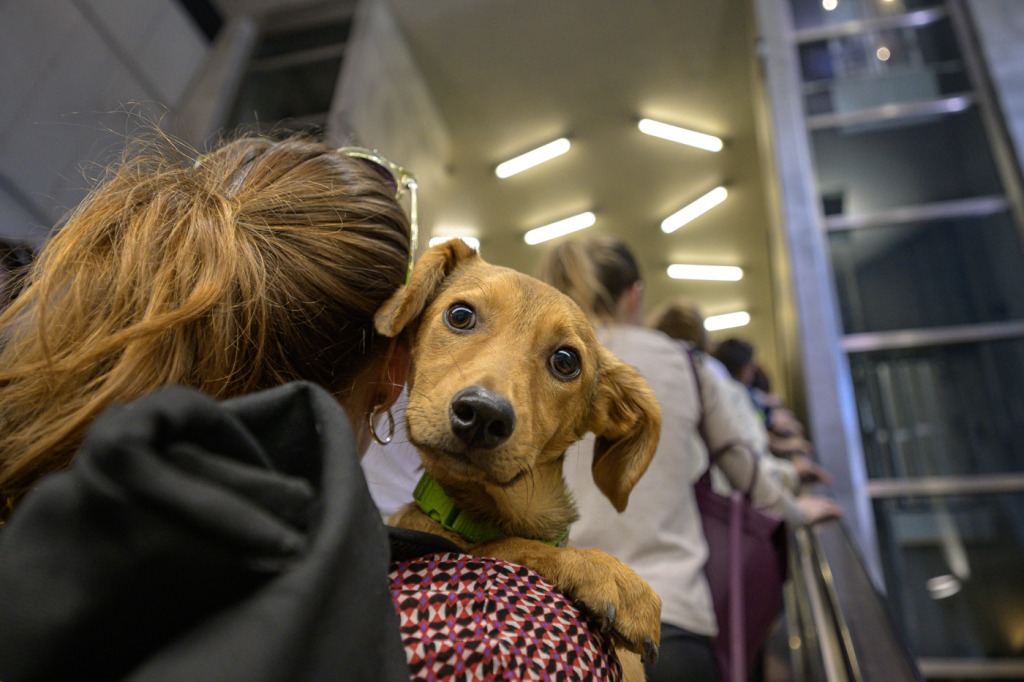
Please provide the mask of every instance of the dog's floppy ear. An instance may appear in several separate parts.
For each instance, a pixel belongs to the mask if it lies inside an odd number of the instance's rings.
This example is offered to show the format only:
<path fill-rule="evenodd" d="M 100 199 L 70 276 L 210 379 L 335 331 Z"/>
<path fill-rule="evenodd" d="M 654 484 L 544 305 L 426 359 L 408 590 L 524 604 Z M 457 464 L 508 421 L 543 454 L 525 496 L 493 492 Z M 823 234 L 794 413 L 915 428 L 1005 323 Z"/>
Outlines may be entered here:
<path fill-rule="evenodd" d="M 452 239 L 429 249 L 421 256 L 416 265 L 410 281 L 406 286 L 399 288 L 393 296 L 383 304 L 374 317 L 376 331 L 387 337 L 397 336 L 409 323 L 420 315 L 434 297 L 442 282 L 463 262 L 479 257 L 477 253 L 460 239 Z"/>
<path fill-rule="evenodd" d="M 599 347 L 599 381 L 594 409 L 589 428 L 596 436 L 593 454 L 592 474 L 597 486 L 619 512 L 624 511 L 631 491 L 645 471 L 654 455 L 660 437 L 661 409 L 648 384 L 634 368 L 624 363 L 605 348 Z"/>

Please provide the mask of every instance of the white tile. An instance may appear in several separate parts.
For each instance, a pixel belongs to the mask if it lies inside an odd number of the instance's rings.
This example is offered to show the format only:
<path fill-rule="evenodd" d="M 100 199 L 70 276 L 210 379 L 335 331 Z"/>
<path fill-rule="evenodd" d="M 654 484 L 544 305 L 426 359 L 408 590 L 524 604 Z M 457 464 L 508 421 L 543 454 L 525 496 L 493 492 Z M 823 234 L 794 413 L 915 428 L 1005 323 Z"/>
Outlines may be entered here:
<path fill-rule="evenodd" d="M 7 144 L 0 148 L 0 167 L 14 185 L 43 211 L 48 212 L 55 202 L 54 190 L 63 183 L 59 175 L 74 157 L 81 142 L 82 130 L 62 123 L 39 123 L 20 125 L 17 135 L 11 137 Z"/>
<path fill-rule="evenodd" d="M 154 99 L 143 83 L 138 80 L 136 71 L 130 71 L 125 65 L 120 65 L 112 70 L 103 90 L 103 101 L 108 104 L 100 118 L 106 127 L 111 127 L 117 132 L 123 134 L 127 130 L 135 128 L 140 120 L 155 122 L 167 114 L 168 108 Z"/>
<path fill-rule="evenodd" d="M 37 90 L 66 44 L 73 31 L 82 29 L 83 19 L 68 0 L 10 0 L 0 6 L 0 79 L 0 142 L 20 118 Z"/>
<path fill-rule="evenodd" d="M 119 0 L 81 0 L 82 4 L 91 10 L 111 39 L 117 42 L 124 53 L 134 55 L 145 41 L 147 30 L 161 13 L 165 5 L 177 3 L 173 0 Z"/>
<path fill-rule="evenodd" d="M 204 62 L 209 50 L 209 44 L 193 21 L 177 3 L 167 3 L 147 30 L 145 39 L 135 53 L 138 66 L 144 71 L 148 80 L 158 88 L 165 104 L 173 108 L 179 101 L 189 82 Z"/>
<path fill-rule="evenodd" d="M 104 94 L 111 76 L 124 68 L 103 40 L 89 27 L 76 31 L 64 45 L 62 51 L 30 97 L 29 103 L 0 146 L 0 165 L 9 170 L 18 169 L 10 175 L 24 192 L 52 205 L 58 191 L 79 180 L 62 176 L 70 165 L 79 162 L 97 138 L 103 135 L 101 117 L 117 107 L 117 103 L 106 100 Z"/>
<path fill-rule="evenodd" d="M 162 83 L 160 90 L 178 96 L 206 53 L 206 42 L 173 0 L 146 0 L 132 3 L 131 12 L 125 11 L 125 3 L 111 0 L 82 0 L 95 16 L 87 20 L 70 0 L 9 0 L 0 4 L 0 105 L 0 168 L 30 200 L 55 221 L 64 210 L 78 204 L 90 183 L 83 174 L 83 163 L 92 177 L 98 173 L 94 163 L 105 164 L 119 155 L 127 135 L 164 115 L 169 98 L 148 89 L 138 74 L 145 74 L 145 80 Z M 123 62 L 132 41 L 137 58 L 131 65 Z M 115 34 L 126 41 L 110 44 Z"/>
<path fill-rule="evenodd" d="M 50 210 L 54 224 L 64 215 L 75 207 L 84 199 L 92 185 L 83 174 L 83 162 L 78 161 L 71 164 L 62 171 L 56 175 L 58 181 L 49 195 L 51 199 Z"/>

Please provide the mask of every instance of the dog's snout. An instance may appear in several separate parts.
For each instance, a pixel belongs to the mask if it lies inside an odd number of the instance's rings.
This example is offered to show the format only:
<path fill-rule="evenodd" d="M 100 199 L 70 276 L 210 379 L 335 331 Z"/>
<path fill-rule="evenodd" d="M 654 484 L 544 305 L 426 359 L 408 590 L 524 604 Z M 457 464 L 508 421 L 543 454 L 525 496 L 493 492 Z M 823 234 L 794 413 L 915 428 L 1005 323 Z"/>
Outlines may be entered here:
<path fill-rule="evenodd" d="M 452 431 L 469 449 L 488 449 L 496 447 L 507 440 L 512 434 L 515 428 L 515 412 L 512 405 L 507 399 L 489 390 L 479 386 L 473 386 L 459 391 L 450 402 L 449 417 Z"/>

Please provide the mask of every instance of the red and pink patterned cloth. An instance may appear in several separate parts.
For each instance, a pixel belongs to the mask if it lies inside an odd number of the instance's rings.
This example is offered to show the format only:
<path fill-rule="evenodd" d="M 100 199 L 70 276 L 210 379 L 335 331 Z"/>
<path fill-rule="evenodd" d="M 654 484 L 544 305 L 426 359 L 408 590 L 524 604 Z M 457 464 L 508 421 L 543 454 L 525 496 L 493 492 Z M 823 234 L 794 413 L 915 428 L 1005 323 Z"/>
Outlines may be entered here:
<path fill-rule="evenodd" d="M 390 576 L 393 601 L 400 618 L 401 632 L 412 680 L 621 680 L 621 668 L 608 639 L 589 626 L 577 607 L 533 570 L 500 560 L 448 552 L 430 554 L 410 560 L 392 562 Z"/>

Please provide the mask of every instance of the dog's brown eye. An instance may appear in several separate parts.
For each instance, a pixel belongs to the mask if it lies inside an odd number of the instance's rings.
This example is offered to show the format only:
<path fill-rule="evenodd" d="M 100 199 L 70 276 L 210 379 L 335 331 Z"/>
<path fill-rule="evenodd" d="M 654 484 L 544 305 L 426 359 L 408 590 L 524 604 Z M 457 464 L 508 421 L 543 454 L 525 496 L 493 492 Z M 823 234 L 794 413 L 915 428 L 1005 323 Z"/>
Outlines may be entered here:
<path fill-rule="evenodd" d="M 475 327 L 476 323 L 476 314 L 474 309 L 466 304 L 456 303 L 449 307 L 445 313 L 445 321 L 448 326 L 454 330 L 459 331 L 467 331 Z"/>
<path fill-rule="evenodd" d="M 575 378 L 580 375 L 581 368 L 579 356 L 576 351 L 568 348 L 560 348 L 553 353 L 549 359 L 549 367 L 557 378 L 566 380 Z"/>

